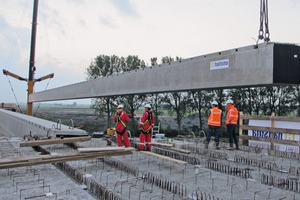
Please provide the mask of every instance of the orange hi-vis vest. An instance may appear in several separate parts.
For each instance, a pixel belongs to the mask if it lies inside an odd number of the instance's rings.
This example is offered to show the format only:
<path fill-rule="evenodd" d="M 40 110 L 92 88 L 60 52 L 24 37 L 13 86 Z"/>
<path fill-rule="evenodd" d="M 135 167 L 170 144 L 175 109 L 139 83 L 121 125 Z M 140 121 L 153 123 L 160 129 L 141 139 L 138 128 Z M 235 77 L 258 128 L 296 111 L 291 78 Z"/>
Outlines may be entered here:
<path fill-rule="evenodd" d="M 216 107 L 210 109 L 210 114 L 208 118 L 208 125 L 220 127 L 218 126 L 221 126 L 221 120 L 222 110 Z"/>
<path fill-rule="evenodd" d="M 236 107 L 233 106 L 235 105 L 231 105 L 228 107 L 228 111 L 226 117 L 226 125 L 230 124 L 234 124 L 237 125 L 238 119 L 238 111 Z"/>

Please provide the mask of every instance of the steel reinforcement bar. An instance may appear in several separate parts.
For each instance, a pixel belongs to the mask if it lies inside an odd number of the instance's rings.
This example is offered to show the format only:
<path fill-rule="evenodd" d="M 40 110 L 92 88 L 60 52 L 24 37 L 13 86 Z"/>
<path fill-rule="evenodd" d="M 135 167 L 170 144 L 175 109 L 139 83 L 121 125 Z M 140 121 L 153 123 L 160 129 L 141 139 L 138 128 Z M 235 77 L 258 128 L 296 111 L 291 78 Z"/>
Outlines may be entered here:
<path fill-rule="evenodd" d="M 87 187 L 88 191 L 92 194 L 97 198 L 101 200 L 122 200 L 122 198 L 120 197 L 112 191 L 110 190 L 106 187 L 101 185 L 92 179 L 86 177 L 85 174 L 81 173 L 79 170 L 75 169 L 68 164 L 66 163 L 59 163 L 55 164 L 55 166 L 63 171 L 73 178 L 76 181 L 81 184 L 85 184 Z"/>
<path fill-rule="evenodd" d="M 152 152 L 175 159 L 187 162 L 188 163 L 194 165 L 198 165 L 200 164 L 200 160 L 197 158 L 193 156 L 188 155 L 183 153 L 180 153 L 178 152 L 165 149 L 156 147 L 152 147 Z"/>
<path fill-rule="evenodd" d="M 180 196 L 181 197 L 186 197 L 187 193 L 187 186 L 184 185 L 175 181 L 169 179 L 161 176 L 161 175 L 154 174 L 150 172 L 146 172 L 142 174 L 143 181 L 144 180 L 149 183 L 166 190 L 172 192 L 172 193 Z"/>
<path fill-rule="evenodd" d="M 232 166 L 221 163 L 220 163 L 213 161 L 206 161 L 205 163 L 205 167 L 214 171 L 217 171 L 223 173 L 240 177 L 248 179 L 248 178 L 252 178 L 251 173 L 249 169 L 244 169 L 236 167 L 232 167 Z"/>
<path fill-rule="evenodd" d="M 261 183 L 267 185 L 272 186 L 286 190 L 287 190 L 295 192 L 300 193 L 300 181 L 298 180 L 298 176 L 297 178 L 290 177 L 284 178 L 276 177 L 275 175 L 271 175 L 265 174 L 263 173 L 261 176 Z"/>

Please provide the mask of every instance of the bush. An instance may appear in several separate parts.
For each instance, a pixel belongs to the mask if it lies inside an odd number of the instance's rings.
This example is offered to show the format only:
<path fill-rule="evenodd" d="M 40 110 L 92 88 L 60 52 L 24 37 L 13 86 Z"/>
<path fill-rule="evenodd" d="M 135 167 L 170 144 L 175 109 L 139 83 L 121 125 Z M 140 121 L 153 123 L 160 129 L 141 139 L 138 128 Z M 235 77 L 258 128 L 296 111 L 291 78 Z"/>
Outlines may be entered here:
<path fill-rule="evenodd" d="M 169 129 L 162 129 L 161 128 L 160 133 L 164 133 L 166 138 L 167 137 L 173 138 L 177 136 L 178 134 L 177 130 L 168 128 Z"/>

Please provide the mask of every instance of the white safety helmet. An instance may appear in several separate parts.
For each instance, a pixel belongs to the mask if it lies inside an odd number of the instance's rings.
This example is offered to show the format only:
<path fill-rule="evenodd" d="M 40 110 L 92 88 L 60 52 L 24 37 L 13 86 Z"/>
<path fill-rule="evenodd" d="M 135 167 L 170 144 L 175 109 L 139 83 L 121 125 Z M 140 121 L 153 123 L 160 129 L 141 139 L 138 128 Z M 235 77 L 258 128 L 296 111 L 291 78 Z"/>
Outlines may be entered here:
<path fill-rule="evenodd" d="M 226 101 L 226 105 L 229 104 L 233 104 L 233 101 L 230 99 Z"/>
<path fill-rule="evenodd" d="M 147 104 L 143 107 L 151 109 L 151 105 L 149 104 Z"/>
<path fill-rule="evenodd" d="M 120 108 L 124 108 L 124 105 L 120 104 L 119 106 L 118 104 L 118 110 Z"/>
<path fill-rule="evenodd" d="M 216 101 L 214 101 L 210 104 L 214 105 L 218 105 L 218 102 Z"/>

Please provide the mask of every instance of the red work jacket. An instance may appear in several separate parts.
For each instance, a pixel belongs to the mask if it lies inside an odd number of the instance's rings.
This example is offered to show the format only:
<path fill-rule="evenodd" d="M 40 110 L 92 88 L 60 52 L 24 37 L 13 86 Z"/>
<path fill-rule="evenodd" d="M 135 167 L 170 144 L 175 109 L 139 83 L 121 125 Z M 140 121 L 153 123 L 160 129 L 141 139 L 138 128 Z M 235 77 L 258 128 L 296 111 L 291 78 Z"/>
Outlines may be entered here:
<path fill-rule="evenodd" d="M 128 115 L 125 111 L 116 111 L 118 112 L 114 114 L 114 122 L 118 123 L 116 125 L 116 129 L 117 133 L 124 133 L 124 132 L 126 128 L 126 123 L 131 120 L 130 119 Z M 118 113 L 120 117 L 118 119 Z"/>
<path fill-rule="evenodd" d="M 150 111 L 145 111 L 142 116 L 140 120 L 140 122 L 139 126 L 143 132 L 148 133 L 150 133 L 152 128 L 154 127 L 155 119 L 154 114 Z M 152 117 L 151 121 L 149 118 L 150 118 L 149 116 L 151 112 L 152 113 Z"/>

